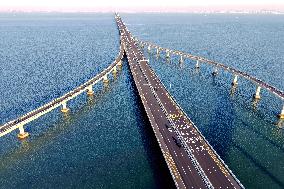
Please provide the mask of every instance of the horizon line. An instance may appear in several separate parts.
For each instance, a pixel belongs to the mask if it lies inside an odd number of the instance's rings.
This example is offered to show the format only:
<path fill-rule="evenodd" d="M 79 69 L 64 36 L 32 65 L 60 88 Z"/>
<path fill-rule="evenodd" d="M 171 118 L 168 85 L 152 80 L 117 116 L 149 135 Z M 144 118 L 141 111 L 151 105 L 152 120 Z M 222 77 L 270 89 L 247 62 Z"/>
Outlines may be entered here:
<path fill-rule="evenodd" d="M 266 11 L 275 12 L 284 12 L 284 5 L 277 5 L 270 5 L 238 5 L 234 6 L 230 5 L 225 5 L 189 6 L 166 6 L 168 5 L 158 7 L 154 6 L 134 6 L 126 7 L 122 6 L 118 7 L 114 6 L 99 6 L 95 7 L 89 6 L 91 7 L 82 6 L 78 7 L 72 6 L 68 7 L 54 6 L 55 7 L 39 6 L 30 7 L 28 6 L 20 6 L 16 7 L 10 6 L 0 6 L 0 12 L 75 12 L 73 13 L 80 12 L 80 13 L 87 12 L 111 12 L 109 13 L 118 12 L 124 13 L 157 12 L 172 12 L 176 13 L 183 12 L 189 13 L 194 12 L 235 12 L 268 12 Z"/>
<path fill-rule="evenodd" d="M 278 10 L 269 9 L 249 10 L 242 10 L 238 9 L 232 10 L 140 10 L 136 11 L 128 10 L 117 11 L 113 10 L 1 10 L 0 8 L 0 13 L 261 13 L 265 14 L 272 13 L 283 13 L 284 15 L 284 11 Z"/>

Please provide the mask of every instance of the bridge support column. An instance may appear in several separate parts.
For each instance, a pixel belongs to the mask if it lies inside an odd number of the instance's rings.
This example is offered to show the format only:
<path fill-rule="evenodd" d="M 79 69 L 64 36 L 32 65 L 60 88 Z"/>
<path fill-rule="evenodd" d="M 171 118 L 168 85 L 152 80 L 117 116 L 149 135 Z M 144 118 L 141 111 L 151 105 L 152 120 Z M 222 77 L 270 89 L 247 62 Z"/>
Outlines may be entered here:
<path fill-rule="evenodd" d="M 67 108 L 67 102 L 63 102 L 65 103 L 62 103 L 62 107 L 61 112 L 66 113 L 69 111 L 69 108 Z"/>
<path fill-rule="evenodd" d="M 108 83 L 109 81 L 107 75 L 108 74 L 104 75 L 103 79 L 103 83 Z"/>
<path fill-rule="evenodd" d="M 125 51 L 126 50 L 126 46 L 124 42 L 122 45 L 122 49 Z"/>
<path fill-rule="evenodd" d="M 284 104 L 280 114 L 277 116 L 281 119 L 284 119 Z"/>
<path fill-rule="evenodd" d="M 157 56 L 159 56 L 159 52 L 160 54 L 159 49 L 160 48 L 157 48 L 156 51 Z"/>
<path fill-rule="evenodd" d="M 183 57 L 184 56 L 180 56 L 180 58 L 179 62 L 182 63 L 184 62 Z"/>
<path fill-rule="evenodd" d="M 117 70 L 116 66 L 114 66 L 112 71 L 113 75 L 116 75 L 117 74 Z"/>
<path fill-rule="evenodd" d="M 122 65 L 122 61 L 120 59 L 119 62 L 118 61 L 117 66 L 121 67 Z"/>
<path fill-rule="evenodd" d="M 238 80 L 238 75 L 234 75 L 234 80 L 233 78 L 232 86 L 237 86 L 238 85 L 237 78 Z"/>
<path fill-rule="evenodd" d="M 170 58 L 170 54 L 169 50 L 166 50 L 166 58 Z"/>
<path fill-rule="evenodd" d="M 198 59 L 195 66 L 195 68 L 200 68 L 199 61 Z"/>
<path fill-rule="evenodd" d="M 215 67 L 213 70 L 212 75 L 214 76 L 218 75 L 218 69 Z"/>
<path fill-rule="evenodd" d="M 87 94 L 88 96 L 92 96 L 94 94 L 93 90 L 92 85 L 91 85 L 87 87 Z"/>
<path fill-rule="evenodd" d="M 19 139 L 23 139 L 29 136 L 29 133 L 27 132 L 25 132 L 23 125 L 20 125 L 19 128 L 19 132 L 18 137 Z"/>
<path fill-rule="evenodd" d="M 261 97 L 260 98 L 260 93 L 261 87 L 259 85 L 256 90 L 256 93 L 254 95 L 254 99 L 260 99 Z"/>

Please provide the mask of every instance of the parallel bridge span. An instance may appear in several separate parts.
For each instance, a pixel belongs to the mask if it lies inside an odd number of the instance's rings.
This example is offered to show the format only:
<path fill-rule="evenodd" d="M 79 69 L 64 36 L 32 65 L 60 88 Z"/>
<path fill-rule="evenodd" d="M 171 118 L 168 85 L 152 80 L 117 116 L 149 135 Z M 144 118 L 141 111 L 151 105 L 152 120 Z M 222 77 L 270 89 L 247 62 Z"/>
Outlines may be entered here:
<path fill-rule="evenodd" d="M 18 118 L 8 122 L 0 126 L 0 137 L 1 137 L 11 132 L 16 129 L 20 131 L 18 135 L 19 138 L 26 138 L 28 135 L 28 133 L 24 131 L 24 125 L 46 114 L 51 111 L 60 106 L 62 106 L 62 107 L 61 111 L 65 113 L 69 110 L 67 107 L 67 102 L 72 99 L 84 92 L 87 92 L 88 95 L 92 95 L 93 91 L 92 86 L 101 81 L 105 83 L 109 81 L 107 76 L 111 73 L 116 74 L 117 72 L 117 67 L 119 67 L 120 68 L 122 64 L 121 59 L 122 59 L 124 54 L 124 50 L 122 46 L 120 46 L 119 54 L 118 55 L 114 62 L 111 64 L 100 73 L 98 74 L 94 77 L 83 84 L 72 90 L 60 97 L 55 99 L 48 103 L 42 106 L 23 115 Z"/>
<path fill-rule="evenodd" d="M 205 58 L 200 56 L 196 56 L 191 54 L 175 50 L 164 48 L 149 42 L 141 41 L 137 40 L 143 45 L 146 45 L 162 51 L 165 51 L 173 54 L 201 62 L 207 63 L 222 69 L 226 71 L 231 72 L 232 74 L 240 76 L 266 89 L 281 99 L 284 100 L 284 92 L 269 84 L 255 77 L 244 72 L 240 71 L 236 69 L 215 61 L 211 60 Z"/>
<path fill-rule="evenodd" d="M 261 88 L 266 89 L 266 90 L 274 95 L 284 101 L 284 92 L 273 86 L 259 79 L 258 78 L 236 69 L 215 61 L 199 56 L 194 55 L 180 51 L 166 48 L 159 46 L 150 42 L 139 40 L 135 37 L 134 36 L 135 41 L 139 43 L 143 49 L 146 46 L 148 46 L 148 51 L 151 51 L 151 47 L 152 48 L 156 49 L 157 54 L 159 54 L 161 50 L 166 52 L 166 58 L 170 58 L 170 54 L 180 56 L 180 62 L 184 62 L 183 58 L 189 58 L 189 59 L 197 61 L 196 64 L 196 68 L 200 67 L 199 63 L 203 62 L 211 65 L 215 68 L 212 74 L 215 75 L 217 74 L 217 68 L 219 68 L 229 72 L 233 74 L 234 78 L 232 84 L 235 88 L 238 85 L 237 80 L 238 76 L 245 78 L 245 79 L 250 81 L 258 86 L 256 91 L 253 97 L 258 100 L 260 99 L 260 90 Z M 279 118 L 284 119 L 284 103 L 282 109 L 278 116 Z"/>

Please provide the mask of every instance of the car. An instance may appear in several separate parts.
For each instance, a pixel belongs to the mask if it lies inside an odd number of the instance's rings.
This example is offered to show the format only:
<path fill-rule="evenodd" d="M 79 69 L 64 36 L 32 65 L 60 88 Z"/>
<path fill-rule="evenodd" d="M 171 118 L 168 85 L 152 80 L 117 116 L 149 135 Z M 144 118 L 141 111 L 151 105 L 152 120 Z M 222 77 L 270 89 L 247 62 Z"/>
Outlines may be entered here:
<path fill-rule="evenodd" d="M 177 139 L 174 137 L 172 137 L 174 141 L 179 148 L 183 146 L 182 145 L 179 139 Z"/>

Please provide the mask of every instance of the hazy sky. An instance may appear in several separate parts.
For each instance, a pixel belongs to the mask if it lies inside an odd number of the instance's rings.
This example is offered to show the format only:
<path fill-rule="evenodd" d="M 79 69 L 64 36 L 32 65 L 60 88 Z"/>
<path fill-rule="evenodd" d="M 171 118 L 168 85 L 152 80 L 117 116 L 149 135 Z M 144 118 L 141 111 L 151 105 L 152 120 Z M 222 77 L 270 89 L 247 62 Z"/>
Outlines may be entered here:
<path fill-rule="evenodd" d="M 191 11 L 198 10 L 196 11 L 205 10 L 251 10 L 270 9 L 284 11 L 284 0 L 155 0 L 141 0 L 137 1 L 131 0 L 0 0 L 0 11 L 18 10 L 19 11 L 160 11 Z"/>

